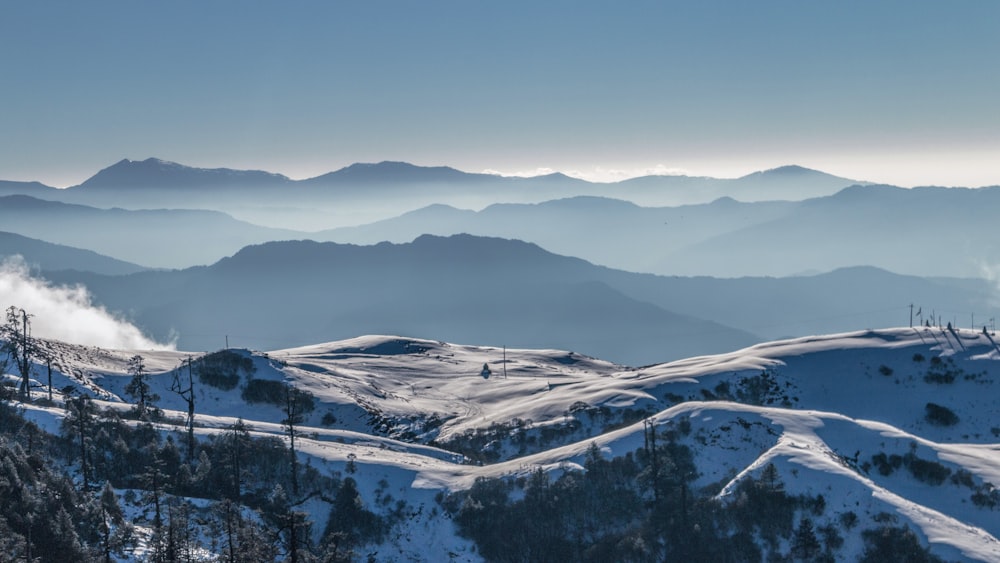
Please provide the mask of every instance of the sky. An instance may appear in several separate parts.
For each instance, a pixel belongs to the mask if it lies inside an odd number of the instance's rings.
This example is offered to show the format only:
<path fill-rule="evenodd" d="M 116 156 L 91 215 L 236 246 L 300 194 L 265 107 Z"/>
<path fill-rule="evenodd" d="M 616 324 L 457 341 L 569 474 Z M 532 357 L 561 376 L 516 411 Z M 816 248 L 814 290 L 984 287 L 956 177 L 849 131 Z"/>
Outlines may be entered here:
<path fill-rule="evenodd" d="M 655 172 L 731 177 L 792 163 L 855 179 L 904 185 L 1000 185 L 1000 33 L 1000 1 L 907 0 L 808 2 L 797 0 L 484 2 L 469 0 L 239 2 L 234 0 L 96 1 L 9 0 L 0 5 L 0 179 L 41 181 L 59 187 L 77 184 L 118 160 L 157 157 L 193 166 L 262 169 L 298 178 L 312 177 L 357 162 L 400 160 L 422 165 L 448 165 L 465 171 L 528 175 L 556 170 L 601 182 Z"/>

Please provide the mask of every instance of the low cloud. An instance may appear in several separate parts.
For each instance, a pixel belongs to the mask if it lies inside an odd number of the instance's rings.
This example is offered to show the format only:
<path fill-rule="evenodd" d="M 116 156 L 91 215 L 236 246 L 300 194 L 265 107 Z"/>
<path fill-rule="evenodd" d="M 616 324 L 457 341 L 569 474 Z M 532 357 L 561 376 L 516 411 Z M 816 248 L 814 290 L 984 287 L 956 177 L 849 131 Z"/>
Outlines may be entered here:
<path fill-rule="evenodd" d="M 115 349 L 153 350 L 174 349 L 174 345 L 158 343 L 144 336 L 137 327 L 117 317 L 103 308 L 93 304 L 90 294 L 83 286 L 70 287 L 56 286 L 45 280 L 32 276 L 24 261 L 18 257 L 0 262 L 0 304 L 3 316 L 0 322 L 6 322 L 6 310 L 12 305 L 31 314 L 31 330 L 33 336 L 61 341 L 69 343 Z"/>

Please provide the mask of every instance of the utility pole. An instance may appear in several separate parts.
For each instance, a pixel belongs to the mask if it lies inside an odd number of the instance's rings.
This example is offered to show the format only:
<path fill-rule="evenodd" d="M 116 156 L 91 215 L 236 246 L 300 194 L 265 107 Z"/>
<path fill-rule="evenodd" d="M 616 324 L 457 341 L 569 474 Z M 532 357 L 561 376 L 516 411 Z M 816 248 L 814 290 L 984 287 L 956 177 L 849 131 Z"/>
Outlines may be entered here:
<path fill-rule="evenodd" d="M 913 324 L 913 309 L 914 305 L 912 303 L 909 305 L 910 315 L 909 327 L 912 328 Z"/>
<path fill-rule="evenodd" d="M 506 347 L 504 344 L 503 349 L 503 374 L 505 379 L 507 378 L 506 367 L 507 360 L 506 359 Z"/>
<path fill-rule="evenodd" d="M 225 335 L 225 347 L 227 351 L 229 349 L 228 336 L 229 335 Z"/>

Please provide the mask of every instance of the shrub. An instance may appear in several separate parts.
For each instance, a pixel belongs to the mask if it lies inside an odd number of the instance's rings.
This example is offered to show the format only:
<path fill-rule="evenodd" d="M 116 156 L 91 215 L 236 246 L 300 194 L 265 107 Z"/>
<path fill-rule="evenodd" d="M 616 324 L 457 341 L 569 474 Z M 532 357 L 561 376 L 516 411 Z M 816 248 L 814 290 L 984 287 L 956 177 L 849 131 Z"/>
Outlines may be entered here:
<path fill-rule="evenodd" d="M 907 468 L 914 477 L 920 481 L 936 486 L 944 483 L 951 473 L 950 469 L 935 461 L 925 460 L 915 456 L 911 453 L 904 457 L 904 461 Z"/>
<path fill-rule="evenodd" d="M 740 378 L 737 383 L 738 387 L 735 393 L 736 400 L 747 404 L 756 405 L 789 404 L 788 397 L 781 393 L 781 389 L 774 374 L 766 370 L 755 376 Z"/>
<path fill-rule="evenodd" d="M 952 411 L 946 407 L 932 403 L 925 404 L 925 419 L 932 424 L 940 426 L 951 426 L 959 423 L 959 417 Z"/>
<path fill-rule="evenodd" d="M 898 469 L 902 465 L 903 459 L 901 456 L 895 454 L 888 456 L 884 453 L 881 452 L 872 456 L 872 462 L 877 468 L 880 474 L 884 476 L 888 476 L 892 474 L 894 470 Z"/>
<path fill-rule="evenodd" d="M 854 528 L 858 523 L 859 519 L 856 513 L 852 511 L 846 511 L 848 512 L 841 513 L 838 518 L 841 524 L 846 530 L 850 530 Z"/>
<path fill-rule="evenodd" d="M 309 393 L 289 386 L 283 382 L 270 380 L 253 379 L 248 381 L 241 394 L 242 398 L 249 403 L 266 403 L 281 407 L 286 406 L 286 393 L 290 391 L 293 401 L 297 402 L 301 412 L 311 412 L 315 407 L 314 397 Z"/>
<path fill-rule="evenodd" d="M 865 530 L 862 534 L 865 546 L 865 550 L 860 561 L 867 563 L 893 563 L 897 562 L 916 563 L 927 563 L 943 561 L 929 552 L 929 550 L 921 545 L 918 536 L 906 526 L 883 526 L 877 529 Z"/>
<path fill-rule="evenodd" d="M 226 391 L 234 389 L 239 383 L 241 372 L 249 378 L 257 370 L 251 359 L 231 350 L 221 350 L 201 357 L 193 362 L 193 367 L 198 376 L 199 380 L 203 383 Z"/>
<path fill-rule="evenodd" d="M 939 384 L 952 384 L 957 377 L 964 374 L 964 370 L 955 365 L 954 361 L 951 357 L 944 360 L 940 356 L 931 358 L 930 367 L 927 373 L 924 377 L 925 382 Z"/>
<path fill-rule="evenodd" d="M 884 364 L 879 366 L 878 370 L 880 374 L 887 377 L 892 375 L 893 374 L 893 370 L 892 368 Z"/>

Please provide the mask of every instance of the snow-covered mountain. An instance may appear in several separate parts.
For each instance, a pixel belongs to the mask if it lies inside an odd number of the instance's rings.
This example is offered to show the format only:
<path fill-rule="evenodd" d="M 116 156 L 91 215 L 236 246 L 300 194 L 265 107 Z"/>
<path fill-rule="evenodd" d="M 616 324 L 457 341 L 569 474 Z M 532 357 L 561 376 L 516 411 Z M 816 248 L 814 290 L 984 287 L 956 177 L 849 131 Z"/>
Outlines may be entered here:
<path fill-rule="evenodd" d="M 553 478 L 585 468 L 595 447 L 606 460 L 637 453 L 648 446 L 649 425 L 693 451 L 692 489 L 711 492 L 722 504 L 743 503 L 740 483 L 776 471 L 787 494 L 818 500 L 807 514 L 816 527 L 838 535 L 835 560 L 857 561 L 874 540 L 860 532 L 892 523 L 910 527 L 935 555 L 949 560 L 1000 561 L 1000 520 L 996 516 L 1000 478 L 1000 431 L 994 415 L 999 409 L 1000 349 L 992 334 L 948 328 L 914 327 L 857 332 L 766 343 L 741 350 L 634 369 L 563 351 L 503 349 L 388 336 L 369 336 L 299 348 L 263 352 L 233 351 L 256 367 L 228 391 L 203 382 L 196 386 L 195 434 L 203 440 L 243 418 L 256 435 L 284 436 L 280 406 L 248 403 L 240 396 L 252 381 L 284 382 L 313 396 L 316 406 L 302 422 L 297 440 L 301 460 L 322 472 L 353 476 L 363 499 L 383 498 L 387 491 L 412 509 L 371 552 L 381 561 L 480 561 L 480 554 L 438 502 L 446 495 L 470 489 L 480 478 L 529 479 L 539 468 Z M 187 404 L 170 389 L 176 370 L 191 353 L 103 350 L 46 341 L 55 372 L 53 388 L 95 395 L 102 404 L 127 409 L 128 358 L 141 353 L 167 420 L 180 420 Z M 25 405 L 25 413 L 46 428 L 57 429 L 62 391 L 57 393 L 56 406 Z M 766 554 L 788 554 L 794 547 L 783 540 L 762 544 Z M 33 395 L 42 398 L 46 382 L 39 376 Z"/>

